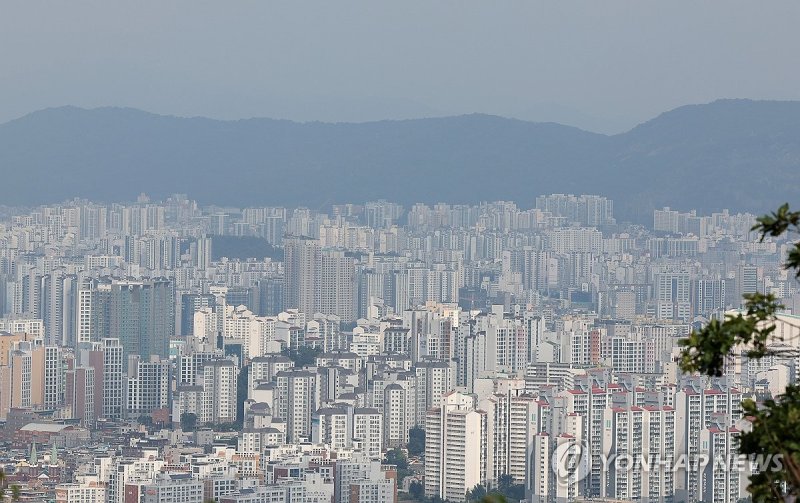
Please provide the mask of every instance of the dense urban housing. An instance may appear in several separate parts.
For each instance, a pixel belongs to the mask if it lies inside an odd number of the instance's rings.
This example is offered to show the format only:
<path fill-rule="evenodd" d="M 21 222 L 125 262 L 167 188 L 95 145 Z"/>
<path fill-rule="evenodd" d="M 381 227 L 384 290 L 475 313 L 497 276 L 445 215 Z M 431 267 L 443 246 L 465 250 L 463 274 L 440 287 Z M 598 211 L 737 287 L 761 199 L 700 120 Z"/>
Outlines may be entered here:
<path fill-rule="evenodd" d="M 719 379 L 681 373 L 677 343 L 692 331 L 741 308 L 743 293 L 772 292 L 785 306 L 776 327 L 789 343 L 800 333 L 800 287 L 780 264 L 788 242 L 779 238 L 761 241 L 751 230 L 755 216 L 724 211 L 706 215 L 667 208 L 653 211 L 651 226 L 617 221 L 612 200 L 596 195 L 542 194 L 523 207 L 509 201 L 403 206 L 386 201 L 334 205 L 322 212 L 306 208 L 201 206 L 183 194 L 158 202 L 141 195 L 136 203 L 100 204 L 81 199 L 33 208 L 3 207 L 0 216 L 0 438 L 5 448 L 0 458 L 7 482 L 18 486 L 26 498 L 70 503 L 193 502 L 379 503 L 405 500 L 462 502 L 493 488 L 514 499 L 538 503 L 582 501 L 737 502 L 745 499 L 751 465 L 736 463 L 738 436 L 749 427 L 740 402 L 777 396 L 797 377 L 797 358 L 733 359 Z"/>

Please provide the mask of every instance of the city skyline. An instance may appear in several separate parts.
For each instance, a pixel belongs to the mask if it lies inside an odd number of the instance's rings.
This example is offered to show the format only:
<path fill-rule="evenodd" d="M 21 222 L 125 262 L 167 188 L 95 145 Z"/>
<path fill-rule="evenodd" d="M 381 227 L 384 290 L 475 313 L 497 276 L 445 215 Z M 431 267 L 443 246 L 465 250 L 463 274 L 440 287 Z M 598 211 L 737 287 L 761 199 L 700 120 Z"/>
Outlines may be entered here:
<path fill-rule="evenodd" d="M 53 491 L 58 501 L 123 502 L 123 493 L 200 503 L 211 497 L 223 502 L 294 500 L 393 503 L 400 494 L 457 501 L 488 486 L 533 503 L 564 503 L 586 497 L 633 501 L 705 501 L 710 495 L 729 501 L 745 497 L 750 468 L 735 451 L 739 436 L 748 429 L 740 401 L 780 395 L 796 378 L 796 358 L 778 355 L 763 361 L 733 359 L 721 378 L 707 379 L 680 371 L 678 343 L 694 331 L 741 309 L 743 294 L 772 293 L 784 303 L 775 325 L 792 349 L 799 335 L 800 286 L 779 264 L 787 239 L 760 239 L 752 230 L 755 214 L 654 209 L 648 226 L 618 222 L 615 201 L 599 194 L 544 194 L 533 197 L 529 208 L 504 200 L 477 204 L 402 205 L 384 200 L 339 204 L 318 210 L 275 206 L 205 207 L 181 193 L 157 202 L 142 194 L 135 202 L 100 204 L 81 199 L 29 208 L 8 208 L 0 217 L 0 407 L 14 477 L 33 490 L 28 474 L 59 473 L 43 491 Z M 113 447 L 129 437 L 102 432 L 130 428 L 133 448 Z M 57 450 L 43 464 L 34 439 Z M 214 432 L 231 434 L 236 446 L 214 443 Z M 81 445 L 109 449 L 105 457 L 81 453 Z M 584 465 L 563 465 L 564 454 L 577 452 Z M 303 473 L 282 472 L 283 466 L 303 466 Z M 208 449 L 217 453 L 210 473 Z M 183 461 L 169 463 L 177 451 Z"/>
<path fill-rule="evenodd" d="M 582 0 L 547 2 L 309 0 L 304 2 L 179 0 L 139 2 L 4 0 L 0 6 L 0 454 L 0 503 L 797 503 L 800 485 L 800 104 L 799 2 Z"/>

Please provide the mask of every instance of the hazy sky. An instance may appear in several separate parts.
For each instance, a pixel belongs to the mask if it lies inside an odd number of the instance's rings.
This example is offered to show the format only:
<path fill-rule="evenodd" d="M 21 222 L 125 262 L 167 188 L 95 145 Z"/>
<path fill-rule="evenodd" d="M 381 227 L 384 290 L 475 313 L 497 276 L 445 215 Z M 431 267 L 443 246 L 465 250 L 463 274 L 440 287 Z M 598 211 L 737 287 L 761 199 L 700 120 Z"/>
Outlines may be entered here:
<path fill-rule="evenodd" d="M 260 116 L 306 120 L 367 120 L 484 112 L 535 120 L 555 120 L 603 131 L 618 131 L 681 104 L 707 102 L 719 98 L 800 99 L 800 3 L 796 0 L 758 1 L 530 0 L 200 1 L 196 0 L 72 1 L 1 0 L 0 5 L 0 122 L 51 106 L 129 106 L 159 113 L 234 118 Z"/>

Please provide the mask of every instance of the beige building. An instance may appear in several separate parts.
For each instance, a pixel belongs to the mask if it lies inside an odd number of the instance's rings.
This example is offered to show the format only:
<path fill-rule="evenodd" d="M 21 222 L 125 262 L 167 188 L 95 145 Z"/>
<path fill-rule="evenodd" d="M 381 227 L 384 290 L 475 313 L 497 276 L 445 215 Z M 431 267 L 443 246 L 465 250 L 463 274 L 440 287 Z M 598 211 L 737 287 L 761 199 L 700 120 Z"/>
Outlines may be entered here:
<path fill-rule="evenodd" d="M 6 418 L 10 408 L 30 408 L 37 409 L 54 408 L 64 405 L 64 385 L 63 356 L 61 348 L 53 346 L 45 346 L 22 339 L 8 345 L 7 364 L 0 366 L 0 418 Z"/>

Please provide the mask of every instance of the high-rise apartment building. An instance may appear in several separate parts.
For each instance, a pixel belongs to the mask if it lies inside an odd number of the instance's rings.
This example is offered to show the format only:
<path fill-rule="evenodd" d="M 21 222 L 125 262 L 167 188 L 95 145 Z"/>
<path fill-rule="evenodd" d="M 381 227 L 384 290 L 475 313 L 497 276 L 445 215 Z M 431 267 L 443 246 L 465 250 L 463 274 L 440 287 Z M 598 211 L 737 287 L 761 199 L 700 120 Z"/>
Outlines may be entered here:
<path fill-rule="evenodd" d="M 498 484 L 501 476 L 508 475 L 512 477 L 515 484 L 523 484 L 527 486 L 530 482 L 530 474 L 529 470 L 539 424 L 542 414 L 538 400 L 519 389 L 510 389 L 503 392 L 495 393 L 480 402 L 480 409 L 486 412 L 487 424 L 487 476 L 494 486 Z"/>
<path fill-rule="evenodd" d="M 164 502 L 183 503 L 202 503 L 204 500 L 204 490 L 203 481 L 194 478 L 188 473 L 156 473 L 152 482 L 142 486 L 142 492 L 140 500 L 143 503 L 160 503 Z"/>
<path fill-rule="evenodd" d="M 96 421 L 94 400 L 95 396 L 95 369 L 91 367 L 78 367 L 67 371 L 65 378 L 65 404 L 71 412 L 72 419 L 78 420 L 81 425 L 88 428 L 93 427 Z"/>
<path fill-rule="evenodd" d="M 292 235 L 284 237 L 284 292 L 283 297 L 284 305 L 288 308 L 296 308 L 300 311 L 311 315 L 317 312 L 316 306 L 317 286 L 317 270 L 320 254 L 320 248 L 317 239 L 305 236 Z"/>
<path fill-rule="evenodd" d="M 187 336 L 193 335 L 194 321 L 194 313 L 203 308 L 215 308 L 215 297 L 210 294 L 183 294 L 181 297 L 181 319 L 180 324 L 181 330 L 180 335 Z"/>
<path fill-rule="evenodd" d="M 259 302 L 257 306 L 252 307 L 257 310 L 259 315 L 264 316 L 273 316 L 283 311 L 285 307 L 284 302 L 284 280 L 281 276 L 274 278 L 265 278 L 258 281 Z"/>
<path fill-rule="evenodd" d="M 383 419 L 381 411 L 375 408 L 358 408 L 348 404 L 336 404 L 335 406 L 319 409 L 314 415 L 312 431 L 312 442 L 317 443 L 323 443 L 328 444 L 335 448 L 347 448 L 360 447 L 363 452 L 372 459 L 380 459 L 382 452 L 382 431 Z"/>
<path fill-rule="evenodd" d="M 742 395 L 738 389 L 719 383 L 707 388 L 692 382 L 675 394 L 675 423 L 676 455 L 685 456 L 686 462 L 676 470 L 676 502 L 686 497 L 686 501 L 698 501 L 702 499 L 701 495 L 703 488 L 702 474 L 695 468 L 702 456 L 706 454 L 708 446 L 703 446 L 700 439 L 702 430 L 714 427 L 721 429 L 735 425 L 742 417 L 741 403 Z"/>
<path fill-rule="evenodd" d="M 441 403 L 441 398 L 455 387 L 455 370 L 449 361 L 434 360 L 430 361 L 419 362 L 414 368 L 417 378 L 417 387 L 419 423 L 423 425 L 425 411 Z"/>
<path fill-rule="evenodd" d="M 699 500 L 710 503 L 728 503 L 740 501 L 748 495 L 746 488 L 749 483 L 747 474 L 750 467 L 739 462 L 739 445 L 741 432 L 736 426 L 728 425 L 724 417 L 718 422 L 714 422 L 700 432 L 699 440 L 707 459 L 703 466 L 699 466 L 700 476 Z"/>
<path fill-rule="evenodd" d="M 615 221 L 613 215 L 613 201 L 599 195 L 583 195 L 577 196 L 570 194 L 552 194 L 536 197 L 536 208 L 549 213 L 554 217 L 562 218 L 565 223 L 578 223 L 588 226 L 612 225 Z"/>
<path fill-rule="evenodd" d="M 237 385 L 239 370 L 236 364 L 228 359 L 206 361 L 202 368 L 202 386 L 203 390 L 202 401 L 202 406 L 198 415 L 198 422 L 219 424 L 236 422 L 237 418 Z"/>
<path fill-rule="evenodd" d="M 759 269 L 757 266 L 748 264 L 740 264 L 738 268 L 736 276 L 737 288 L 737 292 L 740 299 L 745 295 L 764 291 L 763 282 L 760 278 Z"/>
<path fill-rule="evenodd" d="M 169 341 L 174 334 L 174 295 L 171 281 L 165 278 L 155 278 L 140 280 L 121 280 L 113 279 L 91 280 L 85 281 L 78 293 L 77 337 L 79 342 L 92 342 L 107 338 L 118 338 L 126 354 L 138 354 L 146 358 L 152 355 L 167 357 L 169 350 Z"/>
<path fill-rule="evenodd" d="M 319 402 L 318 376 L 316 372 L 300 369 L 292 369 L 276 373 L 276 380 L 277 396 L 276 403 L 277 407 L 273 412 L 275 417 L 286 420 L 286 434 L 289 442 L 298 442 L 302 439 L 310 439 L 312 435 L 312 413 L 317 410 Z"/>
<path fill-rule="evenodd" d="M 169 340 L 174 333 L 174 297 L 171 282 L 163 277 L 144 281 L 114 281 L 111 285 L 111 308 L 110 325 L 111 333 L 119 338 L 126 354 L 138 354 L 145 358 L 153 355 L 168 357 Z"/>
<path fill-rule="evenodd" d="M 65 380 L 64 355 L 61 347 L 41 345 L 41 340 L 31 341 L 19 341 L 13 344 L 8 354 L 8 364 L 0 368 L 0 416 L 5 417 L 11 408 L 29 408 L 41 410 L 54 409 L 64 406 L 65 396 Z"/>
<path fill-rule="evenodd" d="M 409 430 L 415 426 L 422 425 L 424 420 L 424 395 L 417 392 L 418 379 L 414 372 L 397 371 L 399 372 L 386 372 L 380 375 L 376 375 L 373 381 L 372 400 L 372 406 L 382 411 L 384 426 L 383 424 L 384 445 L 388 447 L 398 447 L 407 443 Z"/>
<path fill-rule="evenodd" d="M 123 348 L 118 339 L 106 338 L 99 342 L 85 343 L 79 349 L 79 365 L 90 367 L 94 370 L 94 403 L 96 419 L 118 420 L 123 419 L 125 384 Z"/>
<path fill-rule="evenodd" d="M 477 410 L 474 397 L 456 392 L 451 392 L 443 397 L 440 406 L 429 410 L 426 415 L 425 478 L 425 495 L 452 501 L 462 501 L 466 493 L 477 485 L 486 482 L 487 417 L 485 412 Z"/>
<path fill-rule="evenodd" d="M 604 412 L 603 451 L 605 458 L 611 460 L 603 467 L 605 482 L 603 496 L 609 498 L 642 501 L 672 501 L 675 491 L 675 433 L 674 410 L 670 407 L 631 407 L 607 407 Z"/>
<path fill-rule="evenodd" d="M 693 282 L 694 289 L 693 294 L 693 303 L 694 313 L 698 315 L 708 316 L 723 311 L 726 305 L 726 293 L 725 289 L 726 283 L 723 279 L 698 279 Z"/>
<path fill-rule="evenodd" d="M 383 465 L 380 460 L 357 451 L 352 458 L 339 460 L 336 463 L 335 472 L 334 503 L 394 503 L 397 499 L 397 473 L 394 467 Z"/>
<path fill-rule="evenodd" d="M 149 415 L 155 410 L 168 408 L 171 400 L 172 363 L 167 359 L 162 359 L 154 355 L 147 361 L 136 355 L 129 355 L 128 360 L 128 374 L 126 390 L 126 405 L 125 412 L 128 418 L 137 418 L 143 415 Z"/>
<path fill-rule="evenodd" d="M 324 249 L 319 252 L 319 261 L 316 268 L 315 311 L 328 315 L 336 315 L 345 323 L 356 321 L 356 292 L 355 259 L 353 255 L 343 250 L 331 249 Z M 305 313 L 312 314 L 312 310 Z"/>
<path fill-rule="evenodd" d="M 689 320 L 691 316 L 691 287 L 690 276 L 688 272 L 660 272 L 655 274 L 654 278 L 656 310 L 656 315 L 659 319 L 676 320 Z"/>
<path fill-rule="evenodd" d="M 67 274 L 62 267 L 42 277 L 42 285 L 41 314 L 44 322 L 47 344 L 71 347 L 75 347 L 77 322 L 77 304 L 78 280 L 76 275 Z"/>

